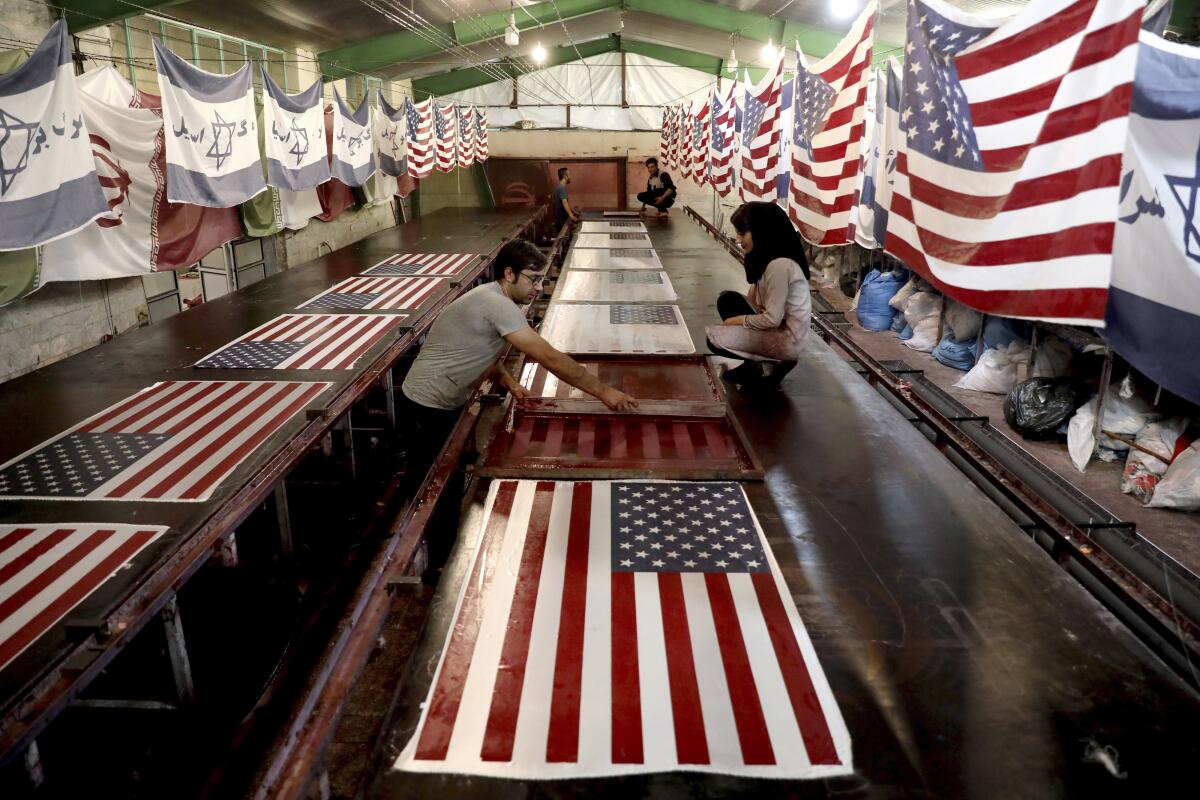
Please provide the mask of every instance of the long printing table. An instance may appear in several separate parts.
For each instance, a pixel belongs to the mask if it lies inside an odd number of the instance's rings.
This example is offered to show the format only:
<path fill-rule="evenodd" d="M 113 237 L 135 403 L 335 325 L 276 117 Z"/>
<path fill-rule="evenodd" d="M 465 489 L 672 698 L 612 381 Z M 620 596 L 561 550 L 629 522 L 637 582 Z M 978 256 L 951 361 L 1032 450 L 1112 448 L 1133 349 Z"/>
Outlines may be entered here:
<path fill-rule="evenodd" d="M 391 367 L 453 298 L 477 281 L 503 241 L 528 229 L 542 211 L 493 212 L 469 209 L 448 209 L 388 230 L 192 310 L 1 385 L 0 506 L 0 587 L 8 573 L 46 562 L 36 584 L 0 598 L 0 631 L 11 652 L 0 649 L 0 762 L 21 753 L 156 613 L 173 608 L 175 593 L 259 503 L 271 495 L 286 509 L 281 480 L 368 390 L 379 385 L 392 397 Z M 139 473 L 121 472 L 172 435 L 187 438 Z M 357 352 L 345 353 L 337 337 L 354 326 L 374 326 Z M 396 253 L 467 254 L 460 259 L 392 259 Z M 209 433 L 219 437 L 219 447 L 205 449 L 196 443 Z M 26 608 L 34 591 L 43 593 L 41 607 Z M 17 558 L 6 558 L 3 550 L 22 551 Z M 82 553 L 78 562 L 59 556 Z"/>

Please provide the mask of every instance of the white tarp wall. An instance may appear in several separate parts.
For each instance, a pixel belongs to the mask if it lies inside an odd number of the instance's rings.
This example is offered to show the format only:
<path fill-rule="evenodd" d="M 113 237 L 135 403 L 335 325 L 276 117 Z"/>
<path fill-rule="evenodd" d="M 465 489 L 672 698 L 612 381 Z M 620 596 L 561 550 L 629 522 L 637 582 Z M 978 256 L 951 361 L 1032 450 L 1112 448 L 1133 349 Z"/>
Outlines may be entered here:
<path fill-rule="evenodd" d="M 454 101 L 488 108 L 490 128 L 508 127 L 521 120 L 532 120 L 541 128 L 564 127 L 566 122 L 565 105 L 571 103 L 571 127 L 601 130 L 661 130 L 662 106 L 701 99 L 715 84 L 716 76 L 632 53 L 626 54 L 626 98 L 630 108 L 621 108 L 620 53 L 605 53 L 579 61 L 539 70 L 518 78 L 518 109 L 508 108 L 512 98 L 512 84 L 505 80 L 438 98 L 440 102 Z M 541 104 L 554 104 L 550 107 L 536 107 Z"/>

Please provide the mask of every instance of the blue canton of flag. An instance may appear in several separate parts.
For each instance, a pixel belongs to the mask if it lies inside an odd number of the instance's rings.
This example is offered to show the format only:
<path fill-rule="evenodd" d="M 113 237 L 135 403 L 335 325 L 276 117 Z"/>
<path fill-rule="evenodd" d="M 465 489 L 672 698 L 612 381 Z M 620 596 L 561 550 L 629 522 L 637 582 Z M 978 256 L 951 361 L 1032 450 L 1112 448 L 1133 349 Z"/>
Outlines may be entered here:
<path fill-rule="evenodd" d="M 614 483 L 612 492 L 613 568 L 615 572 L 667 572 L 742 573 L 769 572 L 770 568 L 743 492 L 734 483 Z"/>
<path fill-rule="evenodd" d="M 703 136 L 706 123 L 702 120 L 698 119 L 694 121 L 693 130 L 693 148 L 700 149 L 703 144 Z"/>
<path fill-rule="evenodd" d="M 406 99 L 404 108 L 406 116 L 407 126 L 407 135 L 409 139 L 415 138 L 420 123 L 420 119 L 413 103 L 408 99 Z"/>
<path fill-rule="evenodd" d="M 992 28 L 974 27 L 955 22 L 938 14 L 924 4 L 911 0 L 908 13 L 906 54 L 904 70 L 904 107 L 901 113 L 901 126 L 910 149 L 951 166 L 983 171 L 982 159 L 970 117 L 969 107 L 952 58 L 978 40 L 992 32 Z"/>
<path fill-rule="evenodd" d="M 723 133 L 722 126 L 718 124 L 718 120 L 724 111 L 724 107 L 719 98 L 718 93 L 714 92 L 712 100 L 711 127 L 711 147 L 719 152 L 725 150 L 725 144 Z"/>
<path fill-rule="evenodd" d="M 806 69 L 800 62 L 798 57 L 793 110 L 793 145 L 805 148 L 811 160 L 813 138 L 821 131 L 827 114 L 834 100 L 836 92 L 828 83 Z"/>
<path fill-rule="evenodd" d="M 747 91 L 745 98 L 742 132 L 744 137 L 743 142 L 748 142 L 758 134 L 761 123 L 766 110 L 766 104 L 758 100 L 752 95 L 751 91 Z"/>
<path fill-rule="evenodd" d="M 436 109 L 433 115 L 435 126 L 435 134 L 438 141 L 444 141 L 446 137 L 446 124 L 445 115 L 441 113 L 441 109 Z"/>
<path fill-rule="evenodd" d="M 461 138 L 465 139 L 472 130 L 472 128 L 468 120 L 466 111 L 462 111 L 458 114 L 459 126 L 459 133 Z"/>

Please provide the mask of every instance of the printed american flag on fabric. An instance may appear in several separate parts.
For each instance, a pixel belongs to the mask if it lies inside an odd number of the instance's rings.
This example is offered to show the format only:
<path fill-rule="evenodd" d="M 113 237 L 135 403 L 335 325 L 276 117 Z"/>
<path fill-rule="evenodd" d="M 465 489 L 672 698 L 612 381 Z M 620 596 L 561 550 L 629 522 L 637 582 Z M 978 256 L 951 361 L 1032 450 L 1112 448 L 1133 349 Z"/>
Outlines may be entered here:
<path fill-rule="evenodd" d="M 474 119 L 475 129 L 475 157 L 477 162 L 482 162 L 487 160 L 489 156 L 488 124 L 487 113 L 485 109 L 475 108 L 475 115 Z"/>
<path fill-rule="evenodd" d="M 680 105 L 679 110 L 679 117 L 676 132 L 677 149 L 676 162 L 680 179 L 691 179 L 693 159 L 692 152 L 692 139 L 691 134 L 693 125 L 690 105 Z"/>
<path fill-rule="evenodd" d="M 53 523 L 49 524 L 0 525 L 0 672 L 23 652 L 167 530 L 166 526 L 86 523 Z"/>
<path fill-rule="evenodd" d="M 733 164 L 736 110 L 734 100 L 737 89 L 736 81 L 729 81 L 724 91 L 714 88 L 712 96 L 711 132 L 709 158 L 710 168 L 710 182 L 720 196 L 728 196 L 734 187 L 734 175 Z"/>
<path fill-rule="evenodd" d="M 439 106 L 435 104 L 434 117 L 434 134 L 435 168 L 441 172 L 451 172 L 457 164 L 456 151 L 457 129 L 457 113 L 455 104 L 450 104 Z"/>
<path fill-rule="evenodd" d="M 410 99 L 405 99 L 407 157 L 409 175 L 418 180 L 423 179 L 431 173 L 433 166 L 433 157 L 431 137 L 432 132 L 433 100 L 429 99 L 416 104 Z"/>
<path fill-rule="evenodd" d="M 704 97 L 698 109 L 692 116 L 691 147 L 693 163 L 692 168 L 692 179 L 698 186 L 703 186 L 709 182 L 709 155 L 711 97 L 711 93 Z"/>
<path fill-rule="evenodd" d="M 350 369 L 366 351 L 401 324 L 404 315 L 362 314 L 284 314 L 257 328 L 198 361 L 194 366 L 202 368 L 247 369 Z"/>
<path fill-rule="evenodd" d="M 804 64 L 802 56 L 798 58 L 795 88 L 788 205 L 789 215 L 805 239 L 817 245 L 842 245 L 851 240 L 849 229 L 865 128 L 865 107 L 871 75 L 870 66 L 873 43 L 873 26 L 878 4 L 873 0 L 863 10 L 846 35 L 828 55 L 809 67 Z"/>
<path fill-rule="evenodd" d="M 663 109 L 661 130 L 660 137 L 660 148 L 659 157 L 660 167 L 664 168 L 673 167 L 670 161 L 670 155 L 671 117 L 673 112 L 673 108 L 669 106 Z"/>
<path fill-rule="evenodd" d="M 480 257 L 475 254 L 442 253 L 399 253 L 364 271 L 363 275 L 400 277 L 407 276 L 454 277 Z"/>
<path fill-rule="evenodd" d="M 1103 326 L 1120 179 L 1143 3 L 1139 0 L 1052 0 L 1031 4 L 1005 20 L 975 17 L 936 0 L 910 2 L 901 119 L 907 145 L 899 156 L 885 248 L 955 300 L 990 314 Z"/>
<path fill-rule="evenodd" d="M 493 483 L 474 561 L 459 596 L 455 617 L 416 732 L 395 764 L 401 770 L 506 776 L 514 779 L 579 778 L 681 770 L 776 778 L 816 778 L 852 772 L 849 735 L 790 594 L 742 489 L 736 483 L 504 481 Z"/>
<path fill-rule="evenodd" d="M 457 112 L 458 124 L 457 149 L 457 163 L 460 168 L 467 168 L 475 164 L 475 110 L 473 106 L 469 108 L 459 108 Z"/>
<path fill-rule="evenodd" d="M 782 49 L 778 57 L 759 85 L 752 85 L 747 81 L 745 89 L 740 164 L 742 199 L 748 201 L 760 200 L 774 202 L 776 198 L 776 176 L 778 169 L 781 132 L 779 126 L 781 107 L 783 55 Z"/>
<path fill-rule="evenodd" d="M 682 107 L 677 105 L 670 107 L 671 121 L 669 133 L 669 146 L 670 150 L 668 158 L 668 166 L 676 169 L 679 165 L 679 132 L 682 121 Z"/>
<path fill-rule="evenodd" d="M 323 382 L 285 382 L 167 381 L 154 384 L 0 466 L 0 499 L 203 501 L 211 496 L 217 486 L 260 446 L 332 384 Z"/>
<path fill-rule="evenodd" d="M 321 294 L 303 303 L 299 308 L 323 308 L 346 309 L 387 310 L 416 309 L 448 287 L 448 278 L 415 276 L 411 277 L 356 277 L 343 280 Z"/>

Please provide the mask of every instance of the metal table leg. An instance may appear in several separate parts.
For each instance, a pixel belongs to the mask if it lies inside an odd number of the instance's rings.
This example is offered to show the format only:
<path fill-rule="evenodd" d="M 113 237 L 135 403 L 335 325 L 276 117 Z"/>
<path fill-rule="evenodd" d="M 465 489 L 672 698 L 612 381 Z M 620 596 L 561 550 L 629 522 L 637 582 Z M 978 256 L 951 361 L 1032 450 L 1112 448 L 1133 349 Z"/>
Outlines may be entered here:
<path fill-rule="evenodd" d="M 190 661 L 188 655 L 176 596 L 172 596 L 162 611 L 161 616 L 165 629 L 168 653 L 170 658 L 179 705 L 189 705 L 195 702 L 195 692 L 190 669 Z"/>

